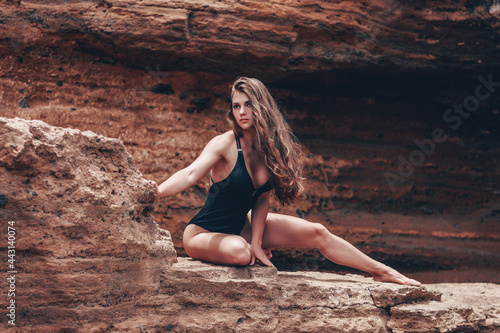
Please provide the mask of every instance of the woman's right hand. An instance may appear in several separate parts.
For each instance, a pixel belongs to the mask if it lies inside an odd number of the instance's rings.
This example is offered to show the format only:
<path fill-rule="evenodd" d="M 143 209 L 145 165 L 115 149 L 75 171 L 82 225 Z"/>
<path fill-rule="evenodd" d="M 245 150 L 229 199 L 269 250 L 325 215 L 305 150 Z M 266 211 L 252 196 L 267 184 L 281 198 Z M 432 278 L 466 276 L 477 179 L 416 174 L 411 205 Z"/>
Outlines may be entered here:
<path fill-rule="evenodd" d="M 160 197 L 160 193 L 158 184 L 154 181 L 153 180 L 149 180 L 147 181 L 155 187 L 156 195 L 157 198 Z"/>
<path fill-rule="evenodd" d="M 253 266 L 257 258 L 261 263 L 265 265 L 265 266 L 274 267 L 274 266 L 270 260 L 268 260 L 272 258 L 272 254 L 270 250 L 266 249 L 262 249 L 262 248 L 263 247 L 259 246 L 252 245 L 252 258 L 249 266 Z"/>

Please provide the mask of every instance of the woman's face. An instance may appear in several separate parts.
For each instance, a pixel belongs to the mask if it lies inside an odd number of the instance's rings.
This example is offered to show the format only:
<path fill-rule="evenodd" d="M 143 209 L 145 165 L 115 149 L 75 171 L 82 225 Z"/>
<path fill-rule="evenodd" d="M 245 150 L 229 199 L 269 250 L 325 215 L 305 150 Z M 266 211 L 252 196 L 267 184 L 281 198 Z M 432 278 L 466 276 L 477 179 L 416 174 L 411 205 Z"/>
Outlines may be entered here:
<path fill-rule="evenodd" d="M 248 95 L 240 91 L 236 91 L 233 96 L 232 101 L 232 109 L 233 115 L 238 125 L 244 130 L 250 129 L 254 126 L 253 113 L 250 100 L 249 101 Z"/>

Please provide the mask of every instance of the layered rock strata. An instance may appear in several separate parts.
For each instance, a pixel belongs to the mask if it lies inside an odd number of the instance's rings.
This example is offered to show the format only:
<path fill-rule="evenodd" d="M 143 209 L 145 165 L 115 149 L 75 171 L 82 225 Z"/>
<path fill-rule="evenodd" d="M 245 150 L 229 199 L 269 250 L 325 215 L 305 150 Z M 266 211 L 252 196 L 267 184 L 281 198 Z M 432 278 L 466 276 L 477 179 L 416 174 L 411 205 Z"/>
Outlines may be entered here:
<path fill-rule="evenodd" d="M 4 273 L 0 286 L 3 294 L 2 309 L 6 309 L 6 302 L 15 301 L 16 327 L 46 325 L 64 328 L 64 322 L 86 321 L 98 317 L 99 309 L 121 301 L 130 301 L 158 292 L 160 271 L 176 261 L 176 254 L 168 231 L 159 228 L 151 216 L 155 194 L 154 189 L 142 176 L 119 140 L 100 136 L 92 132 L 52 127 L 41 121 L 27 121 L 19 118 L 11 119 L 0 117 L 0 193 L 3 199 L 0 209 L 0 218 L 3 234 L 12 238 L 1 237 L 2 271 L 15 281 L 7 280 Z M 2 327 L 10 327 L 2 314 Z M 13 288 L 15 293 L 8 297 L 6 291 Z"/>
<path fill-rule="evenodd" d="M 157 332 L 166 327 L 179 332 L 191 330 L 206 332 L 212 331 L 269 332 L 285 331 L 290 332 L 455 332 L 459 331 L 482 332 L 494 332 L 500 328 L 500 312 L 494 305 L 500 294 L 500 286 L 493 284 L 436 284 L 419 287 L 410 287 L 378 282 L 359 276 L 312 272 L 277 272 L 272 268 L 263 267 L 243 268 L 224 267 L 201 263 L 190 259 L 181 258 L 162 277 L 161 297 L 175 302 L 178 315 L 174 318 L 165 318 L 162 325 L 156 326 Z M 160 313 L 166 310 L 158 304 L 155 309 L 144 313 Z M 121 324 L 120 329 L 128 326 Z M 149 318 L 158 318 L 156 314 Z"/>
<path fill-rule="evenodd" d="M 396 67 L 400 69 L 424 68 L 434 70 L 439 67 L 454 69 L 494 67 L 498 44 L 499 10 L 492 1 L 464 1 L 431 3 L 427 1 L 402 2 L 373 0 L 367 1 L 318 2 L 313 0 L 262 2 L 257 0 L 241 1 L 179 1 L 135 0 L 61 2 L 57 0 L 49 1 L 8 1 L 2 4 L 1 25 L 13 27 L 4 31 L 3 37 L 17 50 L 24 52 L 39 52 L 47 56 L 62 54 L 69 58 L 79 51 L 98 61 L 119 62 L 131 67 L 142 68 L 156 63 L 169 70 L 207 70 L 240 74 L 242 70 L 256 72 L 265 77 L 287 75 L 291 72 L 316 72 L 344 68 L 356 68 L 376 65 L 389 69 Z"/>
<path fill-rule="evenodd" d="M 0 289 L 14 288 L 16 309 L 15 326 L 2 319 L 0 329 L 9 332 L 188 332 L 238 331 L 335 332 L 494 332 L 500 329 L 500 314 L 495 305 L 500 295 L 500 286 L 493 284 L 441 284 L 412 287 L 376 282 L 366 277 L 313 272 L 279 272 L 274 268 L 256 266 L 242 268 L 219 266 L 183 258 L 177 258 L 168 232 L 159 228 L 150 215 L 155 196 L 152 187 L 144 180 L 119 140 L 106 138 L 92 132 L 52 127 L 40 121 L 0 118 L 0 179 L 3 184 L 0 199 L 1 227 L 15 230 L 15 260 L 12 267 L 1 271 L 14 270 L 15 281 L 0 280 Z M 0 251 L 2 258 L 6 256 L 8 244 L 2 240 Z M 3 298 L 2 308 L 7 308 Z"/>
<path fill-rule="evenodd" d="M 289 214 L 324 224 L 329 230 L 342 237 L 376 258 L 406 271 L 422 272 L 417 278 L 427 282 L 486 281 L 499 282 L 498 267 L 500 249 L 498 220 L 500 209 L 500 151 L 498 137 L 499 112 L 495 107 L 498 98 L 493 94 L 487 105 L 465 120 L 460 130 L 455 132 L 437 119 L 451 104 L 440 104 L 432 99 L 408 103 L 397 98 L 398 90 L 389 97 L 358 97 L 334 91 L 338 96 L 328 97 L 272 87 L 272 92 L 287 109 L 289 119 L 303 146 L 306 158 L 306 196 L 292 205 L 283 207 L 272 200 L 271 209 L 275 212 Z M 43 120 L 52 125 L 90 130 L 103 136 L 120 138 L 145 177 L 160 182 L 192 162 L 210 139 L 228 129 L 225 117 L 229 80 L 206 73 L 143 71 L 102 64 L 89 64 L 84 62 L 60 63 L 56 60 L 40 58 L 25 60 L 21 66 L 13 57 L 0 60 L 8 70 L 0 79 L 3 96 L 0 101 L 1 115 Z M 198 184 L 182 193 L 159 201 L 153 214 L 160 226 L 170 231 L 177 250 L 182 256 L 182 230 L 203 204 L 208 188 L 208 177 L 204 177 Z M 440 126 L 444 127 L 449 140 L 436 146 L 433 153 L 391 192 L 383 173 L 389 171 L 397 175 L 401 157 L 407 160 L 411 153 L 419 149 L 412 141 L 426 139 L 426 132 Z M 306 269 L 304 251 L 281 250 L 275 253 L 275 263 L 283 269 Z M 160 82 L 168 82 L 173 94 L 158 94 L 148 90 Z M 340 269 L 321 259 L 316 261 L 322 270 Z M 30 108 L 20 108 L 17 101 L 27 95 Z M 205 106 L 192 104 L 197 98 L 205 100 L 211 97 Z M 467 96 L 468 88 L 455 93 Z"/>
<path fill-rule="evenodd" d="M 474 103 L 480 76 L 498 82 L 498 7 L 491 1 L 460 1 L 450 2 L 346 1 L 339 3 L 311 1 L 140 1 L 29 1 L 5 1 L 0 4 L 0 116 L 41 119 L 52 125 L 91 130 L 99 135 L 121 139 L 145 177 L 161 181 L 194 160 L 209 139 L 228 128 L 223 116 L 227 108 L 228 85 L 239 75 L 250 75 L 265 80 L 284 109 L 306 152 L 307 179 L 305 199 L 285 208 L 271 202 L 273 211 L 299 216 L 321 223 L 374 257 L 413 274 L 425 281 L 499 281 L 500 159 L 499 83 L 478 91 L 489 94 L 474 112 L 453 113 L 453 122 L 443 120 L 444 114 L 468 101 Z M 182 254 L 182 229 L 202 205 L 207 193 L 207 178 L 186 192 L 160 201 L 153 215 L 162 228 L 170 230 L 176 249 Z M 311 256 L 322 270 L 340 269 L 313 254 L 290 250 L 275 251 L 275 263 L 285 269 L 306 269 Z M 448 139 L 423 153 L 415 141 L 427 141 L 435 128 L 442 128 Z M 398 171 L 414 156 L 425 156 L 413 170 Z M 383 174 L 404 175 L 391 190 Z"/>

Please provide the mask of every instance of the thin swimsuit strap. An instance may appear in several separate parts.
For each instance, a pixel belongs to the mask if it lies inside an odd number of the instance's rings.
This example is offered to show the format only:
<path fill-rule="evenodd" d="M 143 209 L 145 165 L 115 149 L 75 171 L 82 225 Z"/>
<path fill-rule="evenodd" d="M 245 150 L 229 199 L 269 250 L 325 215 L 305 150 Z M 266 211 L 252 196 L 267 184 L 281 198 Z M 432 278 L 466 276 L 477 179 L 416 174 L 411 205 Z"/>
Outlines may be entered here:
<path fill-rule="evenodd" d="M 239 138 L 236 134 L 235 132 L 234 135 L 236 140 L 237 148 L 238 152 L 242 152 L 242 150 Z"/>

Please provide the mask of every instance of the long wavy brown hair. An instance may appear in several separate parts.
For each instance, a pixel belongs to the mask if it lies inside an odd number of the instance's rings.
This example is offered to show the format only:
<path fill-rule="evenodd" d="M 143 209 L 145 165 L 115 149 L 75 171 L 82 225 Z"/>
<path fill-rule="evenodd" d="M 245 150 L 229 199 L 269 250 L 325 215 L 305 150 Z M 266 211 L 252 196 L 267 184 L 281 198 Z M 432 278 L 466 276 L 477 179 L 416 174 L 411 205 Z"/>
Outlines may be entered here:
<path fill-rule="evenodd" d="M 264 84 L 256 78 L 239 77 L 232 86 L 231 99 L 237 91 L 245 93 L 249 98 L 253 112 L 254 126 L 256 131 L 255 150 L 267 168 L 276 199 L 282 204 L 291 203 L 303 192 L 303 164 L 301 147 L 291 129 L 280 110 L 278 105 Z M 226 117 L 238 136 L 242 136 L 242 130 L 233 116 L 232 103 Z"/>

